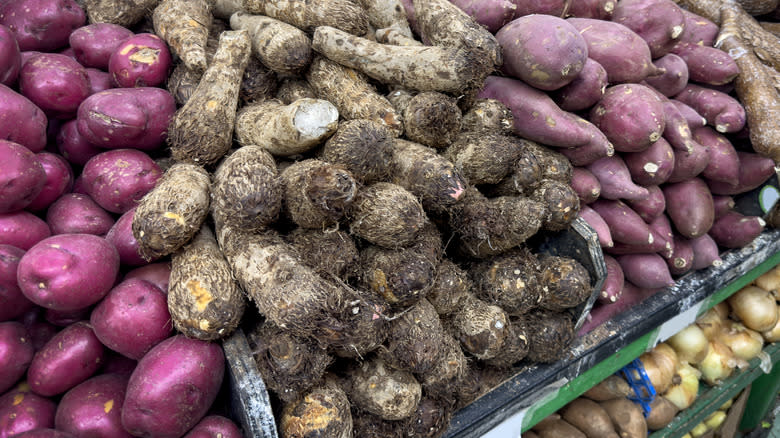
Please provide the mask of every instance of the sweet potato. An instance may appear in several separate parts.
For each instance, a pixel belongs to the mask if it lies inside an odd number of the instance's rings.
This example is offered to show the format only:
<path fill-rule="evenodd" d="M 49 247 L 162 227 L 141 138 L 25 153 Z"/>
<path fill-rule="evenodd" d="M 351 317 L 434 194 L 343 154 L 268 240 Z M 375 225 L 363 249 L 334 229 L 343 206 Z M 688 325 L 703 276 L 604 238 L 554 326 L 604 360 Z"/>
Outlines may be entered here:
<path fill-rule="evenodd" d="M 312 55 L 311 50 L 311 40 L 302 30 L 280 20 L 265 16 L 238 12 L 229 17 L 231 28 L 235 30 L 247 30 L 252 42 L 252 53 L 257 58 L 269 69 L 281 75 L 295 75 L 302 72 L 305 67 L 310 63 Z"/>
<path fill-rule="evenodd" d="M 545 90 L 556 90 L 570 83 L 583 69 L 588 56 L 587 43 L 578 30 L 564 19 L 550 15 L 527 15 L 516 18 L 499 30 L 495 36 L 501 48 L 504 60 L 501 68 L 504 73 L 517 78 L 538 89 Z"/>
<path fill-rule="evenodd" d="M 23 250 L 27 250 L 42 239 L 48 237 L 52 234 L 49 225 L 36 215 L 24 210 L 20 210 L 10 213 L 6 213 L 0 214 L 0 244 L 13 246 Z"/>
<path fill-rule="evenodd" d="M 570 16 L 582 18 L 590 18 L 608 20 L 611 18 L 616 2 L 613 0 L 583 0 L 572 2 L 569 8 L 569 12 Z"/>
<path fill-rule="evenodd" d="M 656 396 L 650 404 L 651 411 L 646 418 L 647 428 L 652 431 L 662 429 L 673 421 L 679 411 L 677 407 L 665 397 L 661 396 Z"/>
<path fill-rule="evenodd" d="M 666 258 L 670 273 L 675 276 L 683 275 L 692 269 L 693 260 L 695 256 L 690 240 L 675 234 L 673 242 L 673 249 L 670 257 Z"/>
<path fill-rule="evenodd" d="M 695 147 L 695 141 L 692 130 L 702 127 L 705 123 L 699 123 L 692 127 L 689 123 L 680 107 L 670 100 L 664 101 L 664 117 L 666 121 L 663 137 L 675 149 L 691 153 Z"/>
<path fill-rule="evenodd" d="M 662 94 L 667 97 L 671 97 L 681 92 L 687 84 L 689 77 L 689 73 L 688 66 L 683 58 L 673 53 L 668 53 L 652 61 L 659 68 L 664 69 L 664 73 L 653 77 L 645 78 L 644 82 Z"/>
<path fill-rule="evenodd" d="M 345 380 L 344 387 L 353 407 L 364 410 L 387 420 L 400 420 L 410 416 L 417 407 L 423 392 L 420 384 L 411 372 L 391 368 L 380 359 L 376 357 L 361 364 L 357 364 L 350 369 Z"/>
<path fill-rule="evenodd" d="M 413 244 L 424 225 L 426 216 L 421 204 L 409 191 L 396 184 L 380 182 L 361 188 L 348 213 L 350 232 L 374 244 L 391 248 Z"/>
<path fill-rule="evenodd" d="M 706 169 L 709 164 L 710 158 L 709 148 L 695 141 L 690 143 L 690 151 L 686 151 L 679 149 L 674 149 L 674 165 L 671 173 L 665 182 L 670 183 L 682 182 L 698 176 Z"/>
<path fill-rule="evenodd" d="M 688 67 L 689 76 L 689 80 L 699 83 L 713 85 L 722 85 L 730 83 L 739 73 L 739 68 L 734 60 L 727 53 L 713 47 L 699 45 L 693 43 L 679 42 L 673 47 L 671 52 L 677 55 L 683 59 Z"/>
<path fill-rule="evenodd" d="M 54 53 L 41 53 L 31 57 L 22 67 L 19 76 L 19 91 L 42 110 L 50 117 L 71 118 L 75 115 L 80 104 L 90 93 L 89 79 L 85 68 L 76 61 L 65 55 Z"/>
<path fill-rule="evenodd" d="M 511 0 L 518 6 L 515 14 L 515 18 L 531 14 L 540 14 L 553 15 L 558 17 L 562 17 L 566 16 L 572 2 L 565 0 L 546 0 L 540 1 L 518 0 Z"/>
<path fill-rule="evenodd" d="M 344 390 L 332 379 L 328 379 L 323 383 L 316 386 L 295 401 L 284 405 L 279 420 L 279 431 L 281 437 L 303 437 L 330 436 L 336 438 L 348 438 L 352 436 L 353 428 L 352 416 L 350 412 L 350 402 Z"/>
<path fill-rule="evenodd" d="M 166 43 L 159 37 L 151 33 L 138 33 L 120 43 L 109 58 L 108 69 L 114 84 L 119 87 L 155 87 L 164 83 L 172 67 L 172 56 Z"/>
<path fill-rule="evenodd" d="M 177 55 L 188 68 L 198 71 L 204 71 L 207 66 L 205 48 L 212 16 L 208 2 L 204 0 L 185 2 L 174 0 L 162 0 L 153 10 L 152 17 L 155 33 L 167 43 L 174 55 Z"/>
<path fill-rule="evenodd" d="M 586 391 L 582 396 L 597 402 L 626 397 L 634 394 L 633 390 L 628 384 L 625 379 L 615 374 L 609 376 Z"/>
<path fill-rule="evenodd" d="M 6 26 L 0 24 L 0 63 L 3 67 L 0 70 L 0 84 L 11 86 L 15 84 L 21 67 L 21 56 L 18 44 L 14 33 Z"/>
<path fill-rule="evenodd" d="M 625 398 L 604 401 L 600 403 L 601 407 L 605 409 L 619 435 L 634 438 L 643 438 L 647 437 L 647 426 L 642 409 L 639 405 Z"/>
<path fill-rule="evenodd" d="M 619 437 L 615 431 L 612 421 L 605 410 L 595 401 L 582 397 L 578 397 L 570 402 L 561 409 L 561 418 L 574 426 L 580 430 L 589 438 L 595 438 L 599 437 L 608 438 L 615 438 Z"/>
<path fill-rule="evenodd" d="M 694 108 L 674 98 L 670 99 L 670 100 L 677 108 L 683 116 L 691 129 L 698 127 L 707 125 L 707 119 L 697 112 Z"/>
<path fill-rule="evenodd" d="M 487 5 L 482 4 L 468 0 L 456 0 L 452 2 L 475 20 L 479 24 L 487 28 L 487 30 L 494 34 L 502 28 L 506 24 L 514 19 L 516 14 L 517 5 L 509 0 L 503 0 Z"/>
<path fill-rule="evenodd" d="M 585 438 L 586 436 L 582 431 L 566 421 L 559 418 L 555 419 L 549 419 L 549 418 L 537 424 L 533 430 L 538 433 L 539 438 L 553 438 L 560 437 Z"/>
<path fill-rule="evenodd" d="M 122 26 L 110 23 L 92 23 L 80 27 L 74 30 L 69 36 L 69 45 L 73 49 L 77 60 L 85 67 L 97 68 L 103 70 L 108 70 L 108 62 L 111 55 L 116 49 L 120 43 L 134 35 L 132 31 Z"/>
<path fill-rule="evenodd" d="M 648 224 L 655 239 L 663 241 L 663 245 L 664 249 L 658 252 L 663 256 L 669 257 L 673 248 L 672 246 L 674 241 L 674 232 L 668 213 L 660 215 L 655 218 Z"/>
<path fill-rule="evenodd" d="M 716 243 L 708 233 L 690 240 L 694 254 L 692 269 L 695 270 L 707 268 L 711 266 L 720 266 L 723 262 L 719 255 L 719 249 Z"/>
<path fill-rule="evenodd" d="M 736 150 L 728 138 L 708 126 L 696 128 L 693 132 L 694 139 L 700 144 L 706 147 L 709 155 L 709 162 L 700 175 L 708 180 L 720 181 L 733 184 L 739 181 L 740 167 L 739 156 Z"/>
<path fill-rule="evenodd" d="M 137 204 L 143 196 L 152 190 L 162 175 L 161 169 L 147 154 L 141 151 L 132 149 L 115 149 L 103 152 L 91 158 L 85 165 L 79 178 L 86 193 L 99 205 L 106 210 L 113 213 L 123 213 Z"/>
<path fill-rule="evenodd" d="M 602 289 L 599 293 L 598 302 L 605 304 L 611 304 L 616 302 L 621 298 L 624 286 L 625 278 L 621 266 L 615 258 L 608 254 L 604 254 L 604 259 L 607 270 L 607 274 Z"/>
<path fill-rule="evenodd" d="M 232 145 L 233 129 L 237 116 L 238 96 L 242 78 L 250 57 L 250 41 L 246 31 L 227 31 L 220 34 L 217 50 L 211 63 L 204 73 L 198 85 L 186 103 L 175 113 L 168 129 L 168 141 L 171 147 L 171 156 L 178 161 L 188 161 L 203 165 L 212 165 L 225 155 Z"/>
<path fill-rule="evenodd" d="M 678 232 L 683 236 L 689 238 L 694 238 L 708 232 L 714 222 L 714 206 L 711 193 L 705 182 L 698 178 L 693 178 L 686 181 L 664 185 L 663 190 L 667 207 L 667 214 Z"/>
<path fill-rule="evenodd" d="M 54 426 L 58 430 L 76 435 L 93 433 L 120 438 L 131 438 L 130 434 L 122 428 L 120 415 L 124 400 L 128 376 L 124 376 L 120 374 L 107 373 L 91 377 L 69 390 L 63 395 L 58 404 L 54 419 Z"/>
<path fill-rule="evenodd" d="M 0 392 L 4 393 L 14 385 L 26 373 L 27 369 L 34 357 L 35 351 L 27 330 L 20 322 L 12 321 L 0 322 L 0 350 L 4 351 L 0 362 L 0 370 L 2 370 L 0 381 Z"/>
<path fill-rule="evenodd" d="M 605 134 L 616 150 L 624 152 L 640 152 L 646 149 L 654 142 L 661 138 L 665 128 L 665 124 L 663 102 L 655 93 L 647 87 L 640 84 L 619 84 L 608 87 L 600 101 L 589 111 L 589 120 Z"/>
<path fill-rule="evenodd" d="M 610 199 L 614 200 L 619 199 L 640 201 L 649 198 L 649 191 L 644 187 L 636 185 L 631 179 L 631 175 L 627 166 L 623 159 L 618 156 L 612 156 L 595 161 L 586 167 L 598 180 L 601 188 L 600 197 L 606 199 Z"/>
<path fill-rule="evenodd" d="M 192 428 L 184 437 L 187 438 L 242 438 L 242 432 L 238 425 L 228 418 L 220 415 L 207 415 Z"/>
<path fill-rule="evenodd" d="M 650 196 L 643 200 L 627 201 L 627 204 L 648 223 L 650 223 L 657 217 L 665 212 L 666 206 L 666 201 L 662 191 L 658 185 L 646 186 Z"/>
<path fill-rule="evenodd" d="M 130 377 L 121 416 L 122 426 L 133 435 L 168 437 L 178 437 L 194 426 L 204 416 L 216 397 L 224 376 L 224 354 L 219 344 L 187 338 L 182 335 L 175 335 L 157 345 L 143 357 Z M 167 375 L 168 379 L 155 378 L 160 374 Z"/>
<path fill-rule="evenodd" d="M 102 236 L 106 234 L 114 224 L 114 218 L 86 194 L 68 193 L 58 199 L 47 209 L 46 222 L 51 227 L 51 234 L 81 233 Z"/>
<path fill-rule="evenodd" d="M 578 111 L 585 110 L 596 104 L 602 97 L 608 84 L 606 71 L 603 66 L 591 58 L 587 58 L 581 71 L 567 84 L 552 92 L 551 95 L 560 108 L 566 111 Z"/>
<path fill-rule="evenodd" d="M 588 44 L 588 56 L 601 64 L 606 70 L 609 83 L 637 83 L 646 78 L 663 73 L 659 68 L 652 64 L 650 48 L 642 38 L 626 26 L 616 22 L 587 18 L 570 17 L 566 19 L 582 34 Z"/>
<path fill-rule="evenodd" d="M 711 228 L 708 233 L 718 245 L 727 248 L 738 248 L 746 246 L 757 237 L 764 229 L 766 223 L 761 217 L 755 216 L 747 216 L 735 211 L 730 211 L 715 220 Z"/>
<path fill-rule="evenodd" d="M 52 236 L 40 241 L 28 250 L 19 262 L 18 275 L 19 285 L 26 297 L 37 304 L 47 308 L 66 311 L 84 308 L 95 303 L 104 297 L 114 283 L 119 269 L 119 258 L 115 248 L 103 238 L 86 234 L 64 234 Z"/>
<path fill-rule="evenodd" d="M 30 211 L 40 211 L 46 208 L 62 195 L 71 191 L 74 179 L 73 175 L 73 171 L 69 163 L 61 156 L 57 154 L 48 152 L 41 152 L 36 154 L 36 158 L 43 167 L 46 176 L 44 185 L 38 194 L 25 208 Z"/>
<path fill-rule="evenodd" d="M 54 427 L 54 420 L 57 404 L 51 399 L 32 392 L 27 382 L 21 382 L 15 387 L 0 396 L 0 435 L 7 437 L 18 435 L 36 429 L 50 428 Z"/>
<path fill-rule="evenodd" d="M 68 44 L 68 38 L 71 32 L 86 23 L 86 15 L 84 10 L 75 0 L 21 0 L 23 1 L 5 2 L 0 6 L 0 24 L 6 26 L 15 34 L 20 50 L 25 51 L 29 50 L 52 51 L 62 48 Z"/>
<path fill-rule="evenodd" d="M 675 95 L 675 99 L 689 105 L 706 119 L 708 124 L 714 127 L 719 133 L 731 133 L 740 131 L 745 125 L 746 117 L 744 106 L 735 98 L 723 92 L 694 84 L 688 84 L 679 94 Z"/>
<path fill-rule="evenodd" d="M 526 248 L 518 248 L 507 253 L 496 256 L 475 265 L 469 269 L 474 285 L 474 292 L 476 296 L 490 304 L 496 305 L 502 308 L 511 316 L 518 316 L 528 312 L 538 306 L 543 297 L 545 285 L 543 281 L 540 262 L 537 256 Z"/>
<path fill-rule="evenodd" d="M 681 42 L 691 43 L 699 45 L 711 47 L 713 44 L 719 32 L 719 26 L 706 18 L 683 7 L 683 11 L 685 18 L 685 24 L 683 33 L 678 40 Z"/>
<path fill-rule="evenodd" d="M 752 190 L 758 187 L 762 184 L 775 173 L 774 161 L 771 158 L 765 157 L 753 152 L 745 151 L 737 151 L 737 155 L 739 159 L 740 167 L 739 177 L 734 185 L 735 181 L 724 182 L 718 181 L 707 181 L 707 184 L 714 195 L 734 195 Z"/>
<path fill-rule="evenodd" d="M 70 325 L 61 330 L 40 349 L 35 354 L 29 367 L 27 380 L 31 388 L 35 393 L 45 396 L 52 396 L 64 393 L 93 375 L 100 367 L 105 354 L 105 349 L 87 322 L 81 321 Z"/>
<path fill-rule="evenodd" d="M 599 242 L 602 247 L 612 247 L 614 245 L 608 225 L 600 215 L 585 203 L 580 209 L 579 216 L 586 221 L 597 234 Z"/>
<path fill-rule="evenodd" d="M 608 200 L 600 199 L 589 205 L 602 217 L 609 227 L 611 236 L 615 242 L 620 242 L 628 244 L 645 244 L 653 242 L 652 234 L 648 226 L 640 216 L 627 205 L 623 202 L 619 200 Z"/>
<path fill-rule="evenodd" d="M 611 20 L 624 25 L 635 32 L 647 42 L 653 59 L 661 57 L 668 53 L 676 43 L 684 30 L 685 20 L 681 7 L 671 0 L 622 0 L 617 3 L 613 11 Z"/>
<path fill-rule="evenodd" d="M 0 140 L 0 154 L 3 158 L 0 168 L 3 172 L 0 181 L 0 212 L 7 213 L 24 209 L 36 198 L 43 189 L 46 179 L 46 173 L 44 167 L 33 152 L 22 145 L 11 141 Z"/>
<path fill-rule="evenodd" d="M 631 179 L 636 183 L 644 186 L 657 185 L 667 181 L 674 169 L 675 155 L 674 151 L 667 141 L 662 137 L 654 142 L 646 149 L 640 152 L 628 153 L 622 154 L 623 160 L 630 174 Z"/>
<path fill-rule="evenodd" d="M 601 186 L 599 180 L 591 171 L 584 167 L 573 167 L 571 186 L 577 194 L 582 204 L 586 204 L 595 201 L 599 196 L 601 192 Z"/>
<path fill-rule="evenodd" d="M 457 100 L 443 93 L 429 91 L 414 94 L 404 90 L 396 90 L 389 94 L 388 98 L 395 108 L 397 112 L 403 116 L 405 135 L 407 139 L 431 147 L 440 149 L 446 147 L 452 143 L 461 129 L 461 111 L 457 105 Z"/>

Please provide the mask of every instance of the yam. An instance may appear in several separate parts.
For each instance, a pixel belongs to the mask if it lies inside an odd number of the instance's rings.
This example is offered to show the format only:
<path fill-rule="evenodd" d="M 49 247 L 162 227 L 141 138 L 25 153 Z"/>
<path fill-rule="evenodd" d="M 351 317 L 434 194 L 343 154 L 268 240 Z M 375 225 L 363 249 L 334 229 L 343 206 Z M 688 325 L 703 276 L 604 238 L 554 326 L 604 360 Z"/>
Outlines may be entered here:
<path fill-rule="evenodd" d="M 162 0 L 154 9 L 152 17 L 155 33 L 166 42 L 174 54 L 178 56 L 187 68 L 197 71 L 204 71 L 208 65 L 206 54 L 206 46 L 212 18 L 212 14 L 207 0 L 184 1 L 178 0 Z"/>

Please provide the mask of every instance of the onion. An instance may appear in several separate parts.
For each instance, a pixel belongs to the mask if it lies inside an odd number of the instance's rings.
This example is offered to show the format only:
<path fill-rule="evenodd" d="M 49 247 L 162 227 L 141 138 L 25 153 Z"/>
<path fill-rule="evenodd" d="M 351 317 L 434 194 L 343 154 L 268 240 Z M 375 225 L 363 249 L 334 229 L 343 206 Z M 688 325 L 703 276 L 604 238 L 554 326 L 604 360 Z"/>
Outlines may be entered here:
<path fill-rule="evenodd" d="M 754 282 L 756 286 L 761 288 L 772 293 L 776 300 L 780 294 L 780 267 L 776 267 L 758 277 Z"/>
<path fill-rule="evenodd" d="M 708 354 L 702 362 L 697 365 L 702 374 L 702 379 L 711 386 L 717 385 L 724 379 L 730 376 L 737 365 L 739 361 L 734 355 L 732 351 L 721 341 L 715 339 L 710 341 L 709 350 Z"/>
<path fill-rule="evenodd" d="M 737 322 L 727 321 L 724 325 L 719 338 L 725 345 L 729 347 L 737 358 L 747 361 L 757 356 L 762 351 L 763 345 L 763 338 L 760 333 L 750 329 Z"/>
<path fill-rule="evenodd" d="M 690 325 L 668 339 L 667 342 L 676 352 L 680 361 L 695 364 L 699 363 L 706 355 L 708 350 L 709 342 L 701 328 L 695 324 Z"/>
<path fill-rule="evenodd" d="M 771 343 L 775 342 L 780 341 L 780 304 L 777 308 L 778 316 L 778 321 L 772 329 L 768 331 L 762 332 L 762 336 L 764 337 L 765 341 Z"/>
<path fill-rule="evenodd" d="M 720 315 L 719 311 L 714 307 L 713 307 L 696 319 L 695 323 L 702 331 L 708 340 L 715 339 L 720 332 L 723 324 L 723 319 Z"/>
<path fill-rule="evenodd" d="M 680 377 L 680 382 L 670 387 L 663 395 L 663 396 L 675 405 L 678 409 L 682 410 L 688 408 L 696 399 L 698 395 L 699 385 L 700 371 L 687 363 L 682 362 L 678 368 L 677 373 Z"/>
<path fill-rule="evenodd" d="M 756 331 L 761 332 L 770 330 L 776 325 L 778 318 L 777 305 L 773 295 L 765 290 L 755 286 L 746 286 L 727 299 L 733 312 L 745 326 Z"/>
<path fill-rule="evenodd" d="M 721 301 L 712 307 L 713 312 L 714 311 L 720 316 L 721 320 L 725 320 L 728 319 L 730 311 L 729 304 L 725 301 Z"/>
<path fill-rule="evenodd" d="M 698 424 L 689 432 L 693 438 L 697 438 L 701 437 L 706 434 L 709 430 L 708 426 L 703 422 L 702 422 Z"/>
<path fill-rule="evenodd" d="M 722 425 L 725 420 L 727 416 L 726 412 L 718 410 L 708 416 L 704 421 L 705 425 L 707 426 L 709 430 L 716 430 Z"/>
<path fill-rule="evenodd" d="M 641 355 L 639 359 L 642 363 L 644 369 L 647 376 L 657 393 L 663 393 L 671 386 L 676 375 L 676 354 L 673 359 L 667 355 L 656 353 L 652 350 Z"/>

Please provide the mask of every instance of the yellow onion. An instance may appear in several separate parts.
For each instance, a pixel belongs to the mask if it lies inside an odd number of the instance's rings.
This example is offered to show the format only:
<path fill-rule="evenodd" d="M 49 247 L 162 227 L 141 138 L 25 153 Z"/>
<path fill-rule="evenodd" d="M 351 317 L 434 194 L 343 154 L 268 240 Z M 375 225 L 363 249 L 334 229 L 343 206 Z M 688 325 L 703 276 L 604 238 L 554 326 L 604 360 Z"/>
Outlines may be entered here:
<path fill-rule="evenodd" d="M 697 438 L 701 437 L 706 434 L 709 430 L 708 426 L 703 422 L 702 422 L 698 424 L 689 432 L 693 438 Z"/>
<path fill-rule="evenodd" d="M 688 408 L 696 399 L 698 395 L 699 385 L 700 371 L 687 363 L 681 362 L 677 370 L 677 374 L 680 378 L 680 383 L 670 386 L 670 388 L 662 395 L 675 405 L 678 409 L 682 410 Z"/>
<path fill-rule="evenodd" d="M 721 320 L 726 320 L 729 316 L 730 311 L 730 307 L 728 303 L 725 301 L 721 301 L 712 307 L 713 312 L 714 311 L 720 316 Z"/>
<path fill-rule="evenodd" d="M 775 342 L 780 341 L 780 304 L 777 308 L 778 316 L 778 321 L 772 329 L 768 331 L 762 332 L 762 336 L 764 337 L 765 341 L 771 343 Z"/>
<path fill-rule="evenodd" d="M 772 269 L 755 279 L 754 284 L 759 287 L 773 294 L 776 300 L 780 295 L 780 266 L 779 266 Z"/>
<path fill-rule="evenodd" d="M 733 397 L 735 398 L 730 399 L 718 408 L 718 410 L 725 411 L 726 411 L 733 405 L 734 399 L 737 397 Z"/>
<path fill-rule="evenodd" d="M 765 290 L 755 286 L 746 286 L 728 298 L 728 303 L 732 311 L 745 326 L 755 331 L 762 332 L 770 330 L 776 325 L 778 318 L 777 305 L 774 296 Z"/>
<path fill-rule="evenodd" d="M 716 307 L 712 307 L 696 319 L 695 323 L 702 331 L 709 341 L 710 340 L 715 339 L 721 330 L 724 318 L 722 318 Z"/>
<path fill-rule="evenodd" d="M 707 426 L 709 430 L 716 430 L 722 425 L 725 420 L 727 416 L 726 412 L 718 410 L 708 416 L 704 421 L 705 425 Z"/>
<path fill-rule="evenodd" d="M 706 355 L 708 351 L 709 341 L 700 327 L 695 324 L 691 324 L 679 332 L 668 339 L 667 343 L 675 350 L 680 361 L 695 364 L 699 363 Z"/>
<path fill-rule="evenodd" d="M 639 359 L 642 363 L 644 369 L 647 376 L 657 393 L 663 393 L 673 384 L 673 380 L 675 376 L 675 367 L 665 356 L 656 354 L 651 351 L 641 354 Z"/>
<path fill-rule="evenodd" d="M 712 386 L 718 385 L 722 380 L 730 376 L 740 361 L 734 355 L 732 351 L 721 341 L 715 339 L 710 341 L 709 352 L 703 361 L 697 365 L 702 374 L 702 379 L 708 384 Z"/>
<path fill-rule="evenodd" d="M 761 334 L 744 326 L 743 324 L 732 321 L 726 321 L 719 336 L 719 340 L 729 347 L 736 357 L 748 361 L 756 356 L 762 351 L 763 345 L 763 338 Z"/>

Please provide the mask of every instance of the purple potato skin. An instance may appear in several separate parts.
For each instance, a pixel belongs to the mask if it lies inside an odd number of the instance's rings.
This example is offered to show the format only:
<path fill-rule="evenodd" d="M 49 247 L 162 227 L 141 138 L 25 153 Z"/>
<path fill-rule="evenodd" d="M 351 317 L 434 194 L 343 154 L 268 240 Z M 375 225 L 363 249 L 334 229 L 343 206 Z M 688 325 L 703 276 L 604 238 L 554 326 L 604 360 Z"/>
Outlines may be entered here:
<path fill-rule="evenodd" d="M 74 387 L 64 394 L 59 403 L 55 415 L 55 429 L 78 436 L 85 436 L 127 438 L 132 436 L 121 427 L 121 411 L 124 401 L 127 384 L 129 376 L 113 373 L 95 375 Z"/>
<path fill-rule="evenodd" d="M 108 71 L 115 85 L 119 87 L 155 87 L 164 83 L 172 67 L 172 59 L 167 44 L 159 37 L 150 33 L 139 33 L 121 42 L 110 56 L 108 66 Z"/>
<path fill-rule="evenodd" d="M 43 166 L 37 159 L 35 154 L 27 148 L 15 142 L 0 139 L 0 213 L 14 212 L 26 208 L 41 191 L 44 185 L 46 176 Z"/>
<path fill-rule="evenodd" d="M 65 55 L 56 53 L 41 53 L 30 58 L 22 67 L 19 77 L 19 89 L 22 94 L 35 104 L 50 117 L 69 119 L 75 115 L 80 103 L 90 95 L 89 77 L 85 68 L 73 59 Z"/>
<path fill-rule="evenodd" d="M 18 264 L 25 250 L 11 245 L 4 244 L 0 244 L 0 322 L 7 321 L 23 316 L 27 312 L 35 308 L 35 305 L 25 297 L 18 285 L 16 271 L 17 273 Z"/>
<path fill-rule="evenodd" d="M 24 325 L 19 322 L 13 321 L 0 322 L 0 393 L 4 393 L 12 387 L 25 373 L 35 353 L 29 334 Z"/>
<path fill-rule="evenodd" d="M 109 60 L 112 54 L 122 42 L 133 36 L 135 34 L 125 27 L 111 23 L 92 23 L 74 30 L 69 37 L 69 44 L 73 49 L 77 60 L 83 65 L 88 68 L 93 68 L 103 70 L 108 70 Z"/>
<path fill-rule="evenodd" d="M 86 194 L 76 193 L 67 193 L 54 202 L 47 211 L 46 221 L 51 228 L 52 234 L 69 234 L 78 233 L 104 236 L 110 229 L 114 223 L 113 217 Z"/>
<path fill-rule="evenodd" d="M 40 211 L 45 209 L 51 205 L 54 201 L 64 194 L 69 192 L 72 188 L 74 177 L 73 171 L 70 165 L 63 157 L 58 154 L 47 152 L 39 152 L 36 157 L 43 167 L 46 177 L 45 183 L 39 193 L 26 208 L 31 211 Z"/>
<path fill-rule="evenodd" d="M 153 188 L 162 175 L 162 171 L 156 162 L 148 155 L 142 151 L 131 149 L 114 149 L 99 154 L 89 160 L 84 166 L 81 177 L 85 192 L 99 205 L 106 210 L 113 213 L 123 213 L 133 208 L 142 197 Z"/>
<path fill-rule="evenodd" d="M 242 438 L 242 433 L 238 426 L 231 420 L 225 417 L 217 415 L 209 415 L 204 418 L 183 437 L 186 438 Z"/>
<path fill-rule="evenodd" d="M 138 252 L 139 245 L 132 232 L 132 223 L 136 207 L 134 207 L 121 215 L 113 225 L 106 235 L 106 239 L 114 245 L 119 253 L 121 263 L 125 266 L 142 266 L 150 263 L 146 259 L 142 258 Z"/>
<path fill-rule="evenodd" d="M 22 433 L 36 429 L 53 428 L 56 404 L 52 399 L 33 393 L 26 382 L 22 382 L 9 391 L 0 396 L 0 438 L 19 437 Z"/>
<path fill-rule="evenodd" d="M 163 261 L 148 264 L 128 271 L 124 278 L 126 280 L 132 278 L 139 278 L 150 282 L 167 294 L 168 290 L 171 267 L 171 262 Z"/>
<path fill-rule="evenodd" d="M 86 13 L 75 0 L 16 0 L 14 1 L 0 2 L 0 23 L 8 27 L 15 35 L 21 51 L 28 51 L 32 50 L 50 52 L 67 46 L 70 33 L 86 23 Z"/>
<path fill-rule="evenodd" d="M 6 85 L 11 86 L 16 82 L 21 66 L 21 56 L 18 44 L 12 31 L 6 26 L 0 24 L 0 83 Z"/>
<path fill-rule="evenodd" d="M 76 436 L 69 433 L 49 428 L 41 428 L 24 432 L 20 434 L 14 436 L 14 438 L 76 438 Z"/>
<path fill-rule="evenodd" d="M 0 138 L 20 144 L 33 152 L 40 152 L 46 147 L 48 118 L 42 110 L 29 99 L 8 86 L 0 84 Z"/>
<path fill-rule="evenodd" d="M 52 234 L 49 225 L 37 216 L 25 210 L 21 210 L 16 212 L 0 214 L 0 244 L 12 245 L 23 250 L 26 250 L 45 238 Z"/>
<path fill-rule="evenodd" d="M 74 165 L 83 166 L 89 159 L 106 150 L 89 143 L 79 132 L 77 126 L 77 120 L 73 119 L 63 123 L 56 135 L 55 140 L 59 153 L 67 160 Z"/>
<path fill-rule="evenodd" d="M 101 70 L 93 68 L 85 68 L 89 79 L 89 83 L 90 89 L 89 94 L 91 95 L 101 91 L 104 91 L 108 89 L 114 88 L 114 84 L 112 82 L 110 74 Z"/>

